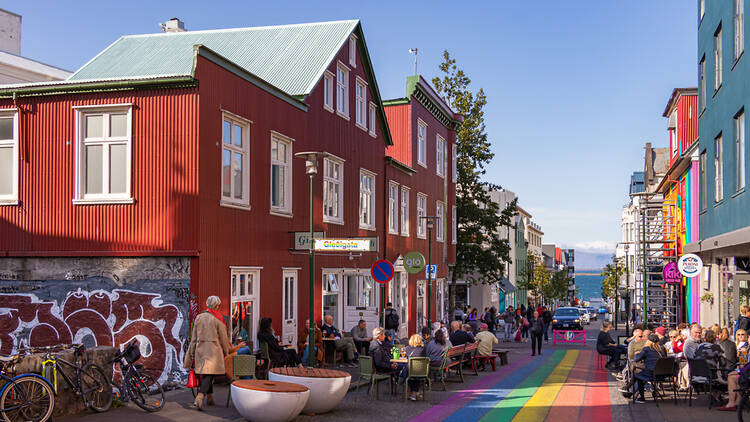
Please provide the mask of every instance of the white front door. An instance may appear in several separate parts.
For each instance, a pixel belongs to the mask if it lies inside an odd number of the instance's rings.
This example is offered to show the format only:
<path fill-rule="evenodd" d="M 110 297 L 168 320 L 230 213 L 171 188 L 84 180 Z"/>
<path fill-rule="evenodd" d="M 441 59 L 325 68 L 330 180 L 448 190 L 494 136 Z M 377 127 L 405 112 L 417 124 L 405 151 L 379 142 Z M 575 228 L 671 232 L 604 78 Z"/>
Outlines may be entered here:
<path fill-rule="evenodd" d="M 344 273 L 343 278 L 345 282 L 344 286 L 345 302 L 343 324 L 337 328 L 342 331 L 349 331 L 357 324 L 359 320 L 364 320 L 368 328 L 379 327 L 378 303 L 379 283 L 375 282 L 369 274 L 363 270 L 355 273 Z"/>
<path fill-rule="evenodd" d="M 283 292 L 282 313 L 283 317 L 282 340 L 285 344 L 290 344 L 296 347 L 297 341 L 297 292 L 298 287 L 297 270 L 283 270 Z"/>
<path fill-rule="evenodd" d="M 397 271 L 391 281 L 390 292 L 390 300 L 392 303 L 395 310 L 397 310 L 399 317 L 399 326 L 397 332 L 397 338 L 403 338 L 408 337 L 408 317 L 409 313 L 408 304 L 408 273 L 401 271 Z"/>
<path fill-rule="evenodd" d="M 425 294 L 426 286 L 426 280 L 422 280 L 417 282 L 417 293 L 416 306 L 417 328 L 418 333 L 426 324 L 427 313 L 426 292 Z"/>
<path fill-rule="evenodd" d="M 445 290 L 445 283 L 444 279 L 437 279 L 436 282 L 436 294 L 437 316 L 437 320 L 448 322 L 445 314 L 447 307 L 447 296 Z"/>
<path fill-rule="evenodd" d="M 342 305 L 341 292 L 342 286 L 340 273 L 336 272 L 323 272 L 323 278 L 322 301 L 322 316 L 331 315 L 333 318 L 333 325 L 341 331 L 342 313 Z"/>

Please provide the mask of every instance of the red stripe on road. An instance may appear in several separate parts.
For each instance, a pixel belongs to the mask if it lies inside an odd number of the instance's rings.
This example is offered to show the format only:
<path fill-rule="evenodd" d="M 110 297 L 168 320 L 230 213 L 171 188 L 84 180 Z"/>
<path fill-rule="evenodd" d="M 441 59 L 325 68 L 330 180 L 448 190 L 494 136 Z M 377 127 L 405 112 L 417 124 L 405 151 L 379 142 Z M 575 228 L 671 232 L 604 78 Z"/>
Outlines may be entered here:
<path fill-rule="evenodd" d="M 579 420 L 588 421 L 612 421 L 611 402 L 609 392 L 608 374 L 606 370 L 591 367 L 590 372 L 591 376 L 586 386 L 583 407 L 581 411 Z M 597 357 L 594 351 L 587 351 L 588 359 L 592 362 L 596 362 Z"/>
<path fill-rule="evenodd" d="M 551 422 L 574 421 L 579 420 L 579 414 L 584 401 L 587 375 L 594 367 L 595 363 L 590 352 L 581 350 L 579 354 L 574 366 L 568 376 L 564 384 L 553 403 L 545 420 L 547 422 Z"/>

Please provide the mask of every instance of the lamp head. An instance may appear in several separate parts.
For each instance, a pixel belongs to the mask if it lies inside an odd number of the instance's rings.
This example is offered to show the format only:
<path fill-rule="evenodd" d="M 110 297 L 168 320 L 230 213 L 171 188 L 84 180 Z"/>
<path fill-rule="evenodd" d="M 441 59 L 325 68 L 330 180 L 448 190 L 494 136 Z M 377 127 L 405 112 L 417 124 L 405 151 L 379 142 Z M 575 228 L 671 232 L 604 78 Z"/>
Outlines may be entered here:
<path fill-rule="evenodd" d="M 305 174 L 312 176 L 316 175 L 318 172 L 318 158 L 322 158 L 327 156 L 327 153 L 317 152 L 300 152 L 295 154 L 295 157 L 305 159 Z"/>
<path fill-rule="evenodd" d="M 427 219 L 427 228 L 431 230 L 432 230 L 434 226 L 434 221 L 433 223 L 432 219 Z"/>

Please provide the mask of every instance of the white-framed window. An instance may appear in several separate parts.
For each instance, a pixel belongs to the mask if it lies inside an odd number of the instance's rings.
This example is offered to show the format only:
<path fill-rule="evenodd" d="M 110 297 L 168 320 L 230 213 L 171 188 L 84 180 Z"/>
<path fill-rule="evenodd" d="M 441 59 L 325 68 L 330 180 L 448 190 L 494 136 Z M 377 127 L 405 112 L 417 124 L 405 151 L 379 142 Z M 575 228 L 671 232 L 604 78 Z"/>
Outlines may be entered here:
<path fill-rule="evenodd" d="M 427 195 L 418 192 L 417 197 L 417 237 L 424 239 L 426 238 L 426 221 L 425 217 L 427 216 Z"/>
<path fill-rule="evenodd" d="M 457 178 L 457 144 L 453 144 L 452 147 L 452 182 L 456 184 Z"/>
<path fill-rule="evenodd" d="M 292 168 L 291 164 L 292 160 L 292 139 L 276 132 L 272 132 L 271 137 L 271 173 L 270 208 L 272 213 L 279 213 L 291 215 L 292 211 Z"/>
<path fill-rule="evenodd" d="M 410 190 L 407 186 L 402 186 L 401 188 L 400 211 L 401 235 L 405 236 L 409 236 L 410 225 L 409 210 L 409 200 Z"/>
<path fill-rule="evenodd" d="M 367 83 L 357 76 L 355 83 L 355 122 L 357 126 L 364 130 L 367 130 L 367 93 Z"/>
<path fill-rule="evenodd" d="M 323 102 L 324 109 L 328 110 L 330 112 L 334 112 L 334 106 L 333 101 L 334 95 L 335 75 L 329 71 L 326 71 L 324 75 L 323 92 L 324 99 Z"/>
<path fill-rule="evenodd" d="M 375 230 L 375 198 L 376 193 L 375 180 L 375 174 L 364 169 L 360 169 L 360 188 L 359 211 L 359 228 L 370 230 Z"/>
<path fill-rule="evenodd" d="M 393 182 L 389 182 L 388 193 L 388 226 L 390 234 L 398 234 L 399 232 L 398 210 L 399 206 L 398 197 L 399 191 L 399 187 L 397 183 Z"/>
<path fill-rule="evenodd" d="M 338 114 L 348 120 L 349 116 L 349 69 L 343 64 L 339 62 L 337 67 L 336 86 L 336 103 L 337 105 L 336 110 Z"/>
<path fill-rule="evenodd" d="M 331 157 L 326 157 L 323 161 L 323 222 L 343 224 L 343 160 L 336 159 Z"/>
<path fill-rule="evenodd" d="M 250 121 L 224 111 L 222 119 L 222 147 L 221 170 L 221 205 L 250 208 L 249 194 L 250 186 L 249 169 L 250 135 Z"/>
<path fill-rule="evenodd" d="M 76 107 L 78 128 L 77 139 L 76 197 L 73 203 L 132 203 L 131 190 L 131 151 L 132 147 L 131 112 L 131 105 L 122 105 L 87 107 Z"/>
<path fill-rule="evenodd" d="M 718 91 L 722 84 L 723 79 L 722 46 L 722 29 L 720 25 L 714 35 L 714 49 L 715 71 L 715 86 L 714 84 L 715 91 Z"/>
<path fill-rule="evenodd" d="M 457 208 L 456 206 L 452 206 L 452 226 L 451 243 L 456 245 L 457 241 Z"/>
<path fill-rule="evenodd" d="M 4 110 L 0 110 L 0 205 L 14 205 L 18 203 L 19 166 L 18 125 L 17 121 L 18 113 L 16 109 L 8 109 Z"/>
<path fill-rule="evenodd" d="M 436 240 L 441 242 L 445 240 L 445 204 L 440 201 L 436 201 L 436 217 L 435 226 Z"/>
<path fill-rule="evenodd" d="M 745 129 L 744 108 L 734 119 L 735 134 L 736 174 L 736 191 L 740 191 L 745 188 L 746 181 L 745 168 Z"/>
<path fill-rule="evenodd" d="M 418 119 L 417 126 L 417 162 L 424 167 L 427 167 L 426 150 L 427 124 L 420 119 Z"/>
<path fill-rule="evenodd" d="M 445 155 L 446 151 L 445 140 L 442 136 L 436 134 L 436 174 L 441 177 L 445 177 L 446 169 L 446 164 Z"/>
<path fill-rule="evenodd" d="M 376 107 L 375 103 L 371 102 L 369 104 L 369 134 L 374 137 L 376 136 L 377 119 L 376 114 Z"/>
<path fill-rule="evenodd" d="M 735 33 L 734 40 L 734 57 L 736 61 L 744 51 L 744 0 L 734 0 L 734 29 Z"/>
<path fill-rule="evenodd" d="M 351 33 L 349 40 L 349 64 L 354 68 L 356 68 L 356 43 L 357 39 L 356 35 L 352 34 Z"/>
<path fill-rule="evenodd" d="M 699 73 L 700 103 L 700 107 L 701 111 L 705 110 L 707 101 L 706 100 L 706 67 L 705 54 L 701 59 L 699 66 Z"/>
<path fill-rule="evenodd" d="M 707 180 L 707 169 L 706 171 L 707 163 L 707 155 L 706 151 L 702 151 L 700 155 L 699 168 L 700 166 L 700 184 L 704 188 L 700 189 L 701 193 L 701 210 L 706 210 L 708 202 L 707 201 L 707 193 L 708 189 Z"/>
<path fill-rule="evenodd" d="M 678 132 L 677 128 L 679 124 L 678 121 L 678 116 L 677 109 L 674 109 L 670 117 L 670 121 L 674 124 L 669 126 L 674 126 L 668 131 L 670 132 L 671 146 L 671 155 L 674 157 L 677 153 L 679 151 L 679 147 Z"/>
<path fill-rule="evenodd" d="M 715 156 L 714 157 L 714 174 L 715 178 L 714 182 L 715 194 L 715 202 L 719 202 L 723 200 L 723 159 L 722 134 L 715 138 L 714 147 Z"/>

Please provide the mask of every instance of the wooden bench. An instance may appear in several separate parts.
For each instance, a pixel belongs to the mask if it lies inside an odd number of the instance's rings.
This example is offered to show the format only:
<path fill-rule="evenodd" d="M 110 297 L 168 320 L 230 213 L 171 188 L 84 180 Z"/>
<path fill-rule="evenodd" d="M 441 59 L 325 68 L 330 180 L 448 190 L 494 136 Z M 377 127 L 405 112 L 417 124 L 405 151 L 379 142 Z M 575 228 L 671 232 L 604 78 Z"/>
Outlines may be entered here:
<path fill-rule="evenodd" d="M 489 362 L 492 368 L 492 371 L 495 372 L 496 370 L 496 360 L 498 357 L 498 355 L 493 353 L 494 354 L 488 355 L 476 355 L 475 358 L 478 363 L 482 363 L 483 364 L 487 362 Z"/>
<path fill-rule="evenodd" d="M 463 355 L 462 354 L 461 362 L 467 364 L 471 365 L 474 375 L 478 375 L 476 367 L 476 355 L 478 347 L 478 341 L 473 343 L 466 343 Z"/>
<path fill-rule="evenodd" d="M 508 363 L 508 356 L 509 350 L 493 349 L 492 352 L 500 358 L 500 362 L 501 366 L 507 365 Z"/>
<path fill-rule="evenodd" d="M 441 382 L 445 391 L 447 390 L 445 383 L 446 376 L 450 374 L 450 371 L 455 371 L 459 376 L 462 382 L 464 381 L 461 367 L 462 365 L 462 357 L 465 349 L 465 345 L 460 345 L 452 347 L 444 352 L 442 361 L 439 366 L 435 365 L 430 367 L 430 374 L 436 375 L 438 380 Z"/>

